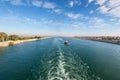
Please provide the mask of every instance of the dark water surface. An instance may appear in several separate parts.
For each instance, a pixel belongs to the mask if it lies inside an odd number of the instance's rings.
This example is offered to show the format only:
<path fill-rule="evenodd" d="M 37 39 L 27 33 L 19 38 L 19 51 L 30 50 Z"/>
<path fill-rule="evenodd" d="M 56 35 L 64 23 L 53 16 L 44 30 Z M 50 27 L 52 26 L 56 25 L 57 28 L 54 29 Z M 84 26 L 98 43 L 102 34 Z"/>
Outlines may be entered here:
<path fill-rule="evenodd" d="M 53 38 L 52 38 L 36 41 L 25 43 L 0 49 L 0 80 L 120 80 L 120 46 L 118 45 L 106 43 L 99 42 L 86 40 L 81 40 L 73 38 L 55 37 Z M 65 40 L 67 40 L 71 43 L 67 46 L 66 46 L 63 44 Z"/>

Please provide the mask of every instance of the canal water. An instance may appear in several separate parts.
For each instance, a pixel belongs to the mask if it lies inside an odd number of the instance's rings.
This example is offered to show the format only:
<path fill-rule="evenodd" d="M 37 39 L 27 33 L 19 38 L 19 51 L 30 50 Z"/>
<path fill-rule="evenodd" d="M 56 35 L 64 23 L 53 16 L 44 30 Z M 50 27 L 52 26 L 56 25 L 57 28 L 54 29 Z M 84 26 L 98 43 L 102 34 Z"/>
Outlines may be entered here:
<path fill-rule="evenodd" d="M 86 40 L 82 40 L 73 38 L 57 37 L 54 37 L 52 38 L 41 40 L 30 42 L 25 43 L 0 49 L 0 80 L 120 80 L 120 46 L 118 45 L 106 43 L 99 42 Z M 69 41 L 69 45 L 64 45 L 64 41 L 67 40 Z"/>

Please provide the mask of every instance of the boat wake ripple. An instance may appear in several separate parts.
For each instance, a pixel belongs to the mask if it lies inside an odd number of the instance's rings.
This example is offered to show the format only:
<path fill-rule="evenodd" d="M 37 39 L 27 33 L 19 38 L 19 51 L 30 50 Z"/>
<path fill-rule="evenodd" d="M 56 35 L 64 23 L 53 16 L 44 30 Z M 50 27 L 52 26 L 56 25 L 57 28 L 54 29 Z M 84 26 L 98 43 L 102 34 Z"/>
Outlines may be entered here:
<path fill-rule="evenodd" d="M 65 62 L 65 61 L 62 50 L 60 49 L 62 48 L 59 48 L 58 55 L 58 62 L 55 63 L 57 63 L 56 66 L 51 66 L 51 68 L 48 73 L 48 80 L 70 80 L 68 74 L 65 70 L 65 68 L 64 68 L 66 63 Z M 50 60 L 49 62 L 50 64 L 54 63 L 54 60 Z"/>
<path fill-rule="evenodd" d="M 66 46 L 65 47 L 62 43 L 61 45 L 61 40 L 63 43 L 62 39 L 55 39 L 54 42 L 55 45 L 57 42 L 57 47 L 52 48 L 51 46 L 50 51 L 47 52 L 49 53 L 44 56 L 44 60 L 40 63 L 42 63 L 42 66 L 40 66 L 40 71 L 39 69 L 40 74 L 39 74 L 40 76 L 38 80 L 102 80 L 101 78 L 92 72 L 87 64 L 83 61 L 79 55 L 79 53 L 74 52 L 74 49 L 73 51 L 70 47 Z"/>
<path fill-rule="evenodd" d="M 101 78 L 91 73 L 90 68 L 89 70 L 89 66 L 87 66 L 87 64 L 83 62 L 79 56 L 75 53 L 73 51 L 72 54 L 70 50 L 65 50 L 67 51 L 63 50 L 59 45 L 58 47 L 58 52 L 55 54 L 57 54 L 55 58 L 53 58 L 48 62 L 50 66 L 50 68 L 48 72 L 48 80 L 102 80 Z"/>

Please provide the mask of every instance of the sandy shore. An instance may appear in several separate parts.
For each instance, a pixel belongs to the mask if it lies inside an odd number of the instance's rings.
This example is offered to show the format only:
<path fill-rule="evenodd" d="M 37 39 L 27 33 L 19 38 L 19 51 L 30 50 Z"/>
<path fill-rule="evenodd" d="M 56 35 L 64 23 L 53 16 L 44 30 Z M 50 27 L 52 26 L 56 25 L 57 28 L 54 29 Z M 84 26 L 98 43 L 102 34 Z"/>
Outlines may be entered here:
<path fill-rule="evenodd" d="M 18 44 L 26 42 L 36 41 L 37 40 L 45 39 L 47 38 L 42 38 L 40 39 L 32 39 L 22 40 L 12 41 L 0 42 L 0 47 L 5 47 Z"/>

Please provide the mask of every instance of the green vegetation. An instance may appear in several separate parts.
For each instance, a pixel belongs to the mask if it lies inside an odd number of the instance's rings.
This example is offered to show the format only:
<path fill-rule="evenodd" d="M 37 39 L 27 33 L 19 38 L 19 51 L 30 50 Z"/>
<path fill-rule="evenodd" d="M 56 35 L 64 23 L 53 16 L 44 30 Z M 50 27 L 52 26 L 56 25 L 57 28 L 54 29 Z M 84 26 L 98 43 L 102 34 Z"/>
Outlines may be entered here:
<path fill-rule="evenodd" d="M 28 37 L 23 37 L 13 34 L 15 35 L 9 35 L 4 32 L 0 32 L 0 42 L 2 42 L 10 40 L 14 41 L 21 40 L 34 39 L 39 39 L 43 37 L 40 36 Z M 13 45 L 11 42 L 10 45 Z"/>
<path fill-rule="evenodd" d="M 0 32 L 0 42 L 3 42 L 8 40 L 8 35 L 6 33 L 2 32 Z"/>
<path fill-rule="evenodd" d="M 9 37 L 9 41 L 10 40 L 16 41 L 19 40 L 19 36 L 17 35 L 10 35 Z"/>

